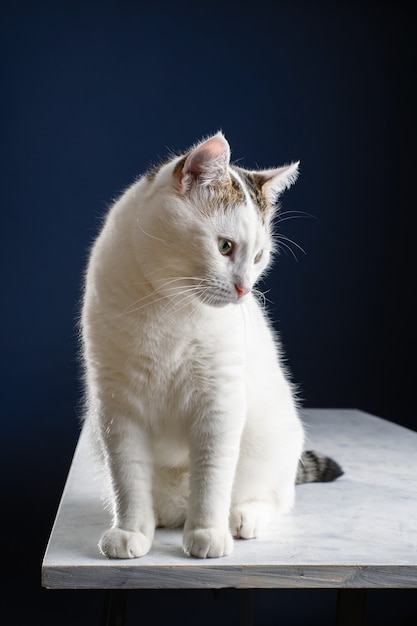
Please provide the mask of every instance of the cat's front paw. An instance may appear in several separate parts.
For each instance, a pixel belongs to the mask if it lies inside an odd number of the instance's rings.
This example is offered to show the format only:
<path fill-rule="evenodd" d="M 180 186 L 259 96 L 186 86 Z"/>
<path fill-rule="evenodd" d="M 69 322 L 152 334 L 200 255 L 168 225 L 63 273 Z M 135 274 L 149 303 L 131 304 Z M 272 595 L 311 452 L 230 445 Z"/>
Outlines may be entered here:
<path fill-rule="evenodd" d="M 231 553 L 233 549 L 233 539 L 230 532 L 221 530 L 214 528 L 198 528 L 200 529 L 189 530 L 184 532 L 184 537 L 183 546 L 186 554 L 200 558 L 209 558 L 222 557 Z"/>
<path fill-rule="evenodd" d="M 233 537 L 237 538 L 248 539 L 256 538 L 271 519 L 273 516 L 273 506 L 269 503 L 252 501 L 233 506 L 230 515 L 230 527 Z"/>
<path fill-rule="evenodd" d="M 109 530 L 104 533 L 99 543 L 99 548 L 103 555 L 109 558 L 120 559 L 134 558 L 144 556 L 149 550 L 153 539 L 140 532 L 127 531 L 116 527 Z"/>

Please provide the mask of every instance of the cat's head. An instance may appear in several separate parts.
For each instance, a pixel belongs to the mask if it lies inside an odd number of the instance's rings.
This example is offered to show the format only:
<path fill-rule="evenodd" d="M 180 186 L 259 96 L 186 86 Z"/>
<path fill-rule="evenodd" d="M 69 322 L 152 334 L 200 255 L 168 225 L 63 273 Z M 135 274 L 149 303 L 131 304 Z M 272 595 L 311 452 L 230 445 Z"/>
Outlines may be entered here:
<path fill-rule="evenodd" d="M 268 266 L 273 248 L 271 229 L 272 220 L 277 208 L 278 196 L 296 180 L 298 173 L 298 162 L 272 169 L 256 171 L 245 170 L 230 163 L 230 146 L 221 132 L 194 146 L 187 154 L 175 158 L 147 177 L 152 189 L 150 193 L 153 221 L 152 232 L 161 242 L 159 249 L 155 238 L 153 249 L 158 248 L 159 263 L 164 267 L 170 280 L 174 281 L 177 275 L 179 290 L 189 287 L 189 292 L 207 304 L 217 306 L 243 302 Z M 169 282 L 171 291 L 175 293 L 175 282 Z"/>

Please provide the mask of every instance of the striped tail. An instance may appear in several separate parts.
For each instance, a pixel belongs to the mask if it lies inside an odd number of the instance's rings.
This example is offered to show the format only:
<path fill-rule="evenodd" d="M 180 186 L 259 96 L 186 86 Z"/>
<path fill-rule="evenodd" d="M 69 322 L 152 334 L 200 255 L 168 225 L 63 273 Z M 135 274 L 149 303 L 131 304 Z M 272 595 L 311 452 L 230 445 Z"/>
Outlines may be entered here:
<path fill-rule="evenodd" d="M 296 478 L 296 484 L 299 484 L 311 482 L 329 482 L 338 478 L 344 474 L 342 468 L 333 459 L 315 451 L 304 451 L 299 462 Z"/>

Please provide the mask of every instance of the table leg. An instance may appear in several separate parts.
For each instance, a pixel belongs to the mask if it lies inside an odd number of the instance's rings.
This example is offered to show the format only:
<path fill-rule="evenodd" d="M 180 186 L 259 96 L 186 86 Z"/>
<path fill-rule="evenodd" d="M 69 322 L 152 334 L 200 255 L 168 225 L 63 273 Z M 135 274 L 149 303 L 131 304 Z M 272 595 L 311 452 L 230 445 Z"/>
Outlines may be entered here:
<path fill-rule="evenodd" d="M 338 593 L 337 608 L 337 626 L 365 626 L 366 622 L 366 589 L 339 589 Z"/>
<path fill-rule="evenodd" d="M 106 590 L 105 594 L 104 609 L 104 613 L 102 622 L 102 626 L 123 626 L 124 624 L 127 594 L 127 590 L 123 589 L 113 589 L 109 590 Z"/>
<path fill-rule="evenodd" d="M 252 589 L 238 589 L 238 603 L 239 607 L 238 624 L 240 626 L 252 626 Z"/>

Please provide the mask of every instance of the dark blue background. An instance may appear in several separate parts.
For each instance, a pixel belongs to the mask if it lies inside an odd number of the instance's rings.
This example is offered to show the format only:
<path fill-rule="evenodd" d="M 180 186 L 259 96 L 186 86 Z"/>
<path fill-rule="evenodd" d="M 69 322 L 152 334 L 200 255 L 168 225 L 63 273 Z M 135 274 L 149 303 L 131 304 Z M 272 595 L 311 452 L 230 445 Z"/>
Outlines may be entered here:
<path fill-rule="evenodd" d="M 81 390 L 76 325 L 87 253 L 108 205 L 139 174 L 171 150 L 182 150 L 200 138 L 221 128 L 232 145 L 233 157 L 248 167 L 268 167 L 301 158 L 301 179 L 283 198 L 283 210 L 307 212 L 315 217 L 283 221 L 281 231 L 295 242 L 292 253 L 282 254 L 266 282 L 271 313 L 285 345 L 287 360 L 305 406 L 357 407 L 415 429 L 411 299 L 415 290 L 413 245 L 415 213 L 414 183 L 415 79 L 411 9 L 403 2 L 240 2 L 226 1 L 85 2 L 7 2 L 2 4 L 0 26 L 2 153 L 1 173 L 2 363 L 2 467 L 3 517 L 10 581 L 31 601 L 10 609 L 10 624 L 31 623 L 29 615 L 40 615 L 42 623 L 82 623 L 80 613 L 95 612 L 99 594 L 37 592 L 40 561 L 78 434 Z M 311 623 L 325 623 L 324 603 L 303 592 Z M 263 612 L 259 624 L 275 623 L 273 613 Z M 206 619 L 222 620 L 216 611 Z"/>

